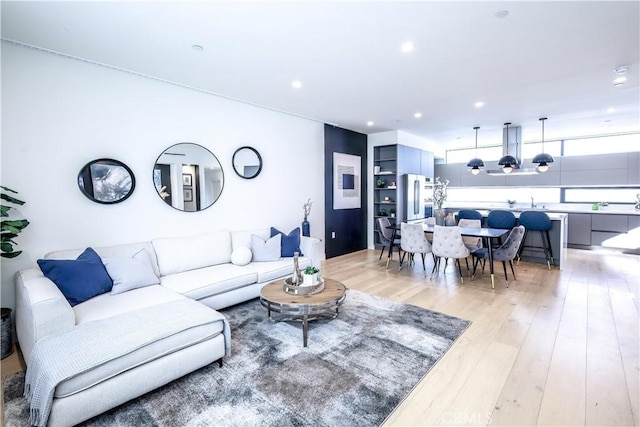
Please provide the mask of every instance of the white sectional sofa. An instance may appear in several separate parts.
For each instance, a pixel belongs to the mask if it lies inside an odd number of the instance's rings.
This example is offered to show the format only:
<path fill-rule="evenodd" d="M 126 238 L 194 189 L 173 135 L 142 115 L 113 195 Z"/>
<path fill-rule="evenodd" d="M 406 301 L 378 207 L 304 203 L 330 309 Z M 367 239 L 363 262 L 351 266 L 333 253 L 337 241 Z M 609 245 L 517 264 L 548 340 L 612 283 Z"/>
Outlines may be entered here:
<path fill-rule="evenodd" d="M 143 249 L 148 253 L 151 265 L 160 283 L 113 294 L 108 291 L 72 307 L 58 287 L 37 268 L 21 271 L 16 276 L 16 327 L 18 338 L 29 372 L 32 353 L 41 340 L 50 344 L 59 336 L 68 336 L 95 322 L 131 322 L 132 314 L 153 313 L 164 321 L 193 312 L 208 320 L 205 324 L 197 324 L 116 358 L 57 384 L 48 420 L 48 426 L 69 426 L 77 424 L 215 361 L 220 361 L 230 350 L 229 331 L 225 330 L 226 320 L 216 310 L 258 297 L 263 284 L 293 274 L 293 261 L 288 257 L 266 262 L 231 263 L 233 255 L 251 247 L 252 234 L 266 240 L 270 237 L 270 229 L 243 231 L 216 231 L 189 237 L 159 238 L 151 241 L 98 248 L 94 248 L 101 260 L 132 257 Z M 323 256 L 319 239 L 300 236 L 301 261 L 301 268 L 311 265 L 319 267 Z M 46 254 L 45 259 L 76 259 L 84 250 L 66 250 Z M 148 311 L 162 305 L 181 309 Z M 99 344 L 109 348 L 113 343 L 106 339 Z M 136 324 L 121 327 L 135 329 Z"/>

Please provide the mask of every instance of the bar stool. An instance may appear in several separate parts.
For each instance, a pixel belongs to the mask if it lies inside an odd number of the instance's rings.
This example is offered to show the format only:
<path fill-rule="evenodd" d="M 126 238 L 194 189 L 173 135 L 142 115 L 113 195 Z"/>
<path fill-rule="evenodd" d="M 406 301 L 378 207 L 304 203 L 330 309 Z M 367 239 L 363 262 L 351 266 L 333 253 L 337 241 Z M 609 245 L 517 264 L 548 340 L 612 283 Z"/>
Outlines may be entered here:
<path fill-rule="evenodd" d="M 543 251 L 547 262 L 548 268 L 550 270 L 553 263 L 553 257 L 549 232 L 551 228 L 551 221 L 549 217 L 545 212 L 535 211 L 525 211 L 520 214 L 519 223 L 525 227 L 525 234 L 518 255 L 519 260 L 523 250 L 526 248 L 533 251 Z M 542 242 L 542 246 L 529 245 L 525 244 L 526 237 L 529 231 L 536 231 L 540 232 Z"/>
<path fill-rule="evenodd" d="M 493 210 L 489 212 L 486 222 L 488 228 L 492 228 L 503 229 L 507 229 L 512 230 L 516 225 L 517 221 L 515 215 L 511 211 L 501 210 Z M 502 244 L 502 241 L 499 243 Z"/>

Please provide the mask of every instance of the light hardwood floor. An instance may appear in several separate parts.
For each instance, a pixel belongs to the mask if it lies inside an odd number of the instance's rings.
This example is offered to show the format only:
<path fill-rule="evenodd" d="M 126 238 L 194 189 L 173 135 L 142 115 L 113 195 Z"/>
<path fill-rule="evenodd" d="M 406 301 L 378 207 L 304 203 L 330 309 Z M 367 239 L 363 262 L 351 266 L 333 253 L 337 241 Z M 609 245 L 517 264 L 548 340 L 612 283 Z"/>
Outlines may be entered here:
<path fill-rule="evenodd" d="M 473 323 L 392 414 L 385 425 L 390 426 L 474 425 L 513 426 L 527 425 L 556 426 L 586 425 L 591 426 L 638 425 L 640 418 L 639 312 L 640 256 L 570 249 L 564 270 L 547 270 L 546 265 L 522 262 L 516 268 L 517 281 L 511 279 L 507 289 L 500 262 L 496 263 L 496 288 L 492 291 L 488 272 L 472 281 L 466 278 L 461 285 L 457 269 L 450 265 L 445 271 L 426 279 L 420 259 L 413 267 L 398 271 L 397 257 L 387 270 L 378 258 L 379 251 L 366 250 L 324 261 L 323 274 L 343 282 L 347 287 L 467 319 Z M 429 277 L 433 261 L 428 257 L 427 272 Z"/>
<path fill-rule="evenodd" d="M 431 279 L 426 278 L 419 259 L 415 266 L 398 271 L 397 257 L 387 270 L 384 262 L 378 260 L 379 251 L 367 250 L 323 261 L 323 275 L 340 281 L 351 288 L 470 320 L 472 324 L 386 421 L 387 426 L 477 425 L 504 426 L 563 426 L 584 425 L 593 426 L 638 425 L 640 421 L 639 306 L 640 256 L 570 249 L 565 269 L 548 271 L 545 265 L 522 262 L 516 269 L 517 278 L 506 287 L 500 263 L 496 263 L 496 289 L 491 289 L 488 272 L 472 281 L 467 278 L 461 285 L 456 267 L 450 266 Z M 2 375 L 23 369 L 23 365 L 15 355 L 2 361 Z M 429 257 L 427 263 L 428 277 L 433 263 Z"/>

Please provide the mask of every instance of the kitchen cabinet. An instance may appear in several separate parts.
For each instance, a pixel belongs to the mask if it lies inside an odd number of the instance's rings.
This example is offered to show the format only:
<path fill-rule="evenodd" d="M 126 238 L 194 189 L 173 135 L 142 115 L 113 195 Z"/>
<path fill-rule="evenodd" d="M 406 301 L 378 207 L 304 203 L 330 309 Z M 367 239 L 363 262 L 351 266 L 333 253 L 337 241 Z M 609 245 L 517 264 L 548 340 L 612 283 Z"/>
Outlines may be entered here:
<path fill-rule="evenodd" d="M 580 214 L 568 213 L 568 232 L 567 243 L 570 245 L 574 245 L 591 246 L 591 237 L 592 227 L 591 220 L 592 214 Z"/>

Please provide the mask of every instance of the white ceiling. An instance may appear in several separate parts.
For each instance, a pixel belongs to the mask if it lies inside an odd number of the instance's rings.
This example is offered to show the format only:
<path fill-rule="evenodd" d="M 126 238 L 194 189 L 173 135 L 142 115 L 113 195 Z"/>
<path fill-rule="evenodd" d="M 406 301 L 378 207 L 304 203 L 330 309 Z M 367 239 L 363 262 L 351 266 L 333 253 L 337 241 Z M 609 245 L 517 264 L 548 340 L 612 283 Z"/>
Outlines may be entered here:
<path fill-rule="evenodd" d="M 2 1 L 2 38 L 172 81 L 229 97 L 337 125 L 363 133 L 402 130 L 448 147 L 474 145 L 474 126 L 480 126 L 478 145 L 500 142 L 504 121 L 522 126 L 524 141 L 541 139 L 539 117 L 546 116 L 545 139 L 640 130 L 639 106 L 640 1 L 498 2 L 304 1 L 292 2 L 188 2 L 184 1 L 112 2 Z M 614 68 L 625 64 L 631 67 L 624 87 L 613 88 Z M 412 53 L 403 53 L 399 47 L 408 40 L 416 46 Z M 300 90 L 290 87 L 295 78 L 303 82 Z M 494 16 L 501 9 L 509 12 L 505 19 Z M 481 109 L 473 107 L 477 100 L 486 103 Z M 197 51 L 191 45 L 201 45 L 205 50 Z M 413 117 L 415 112 L 422 112 L 420 120 Z"/>

